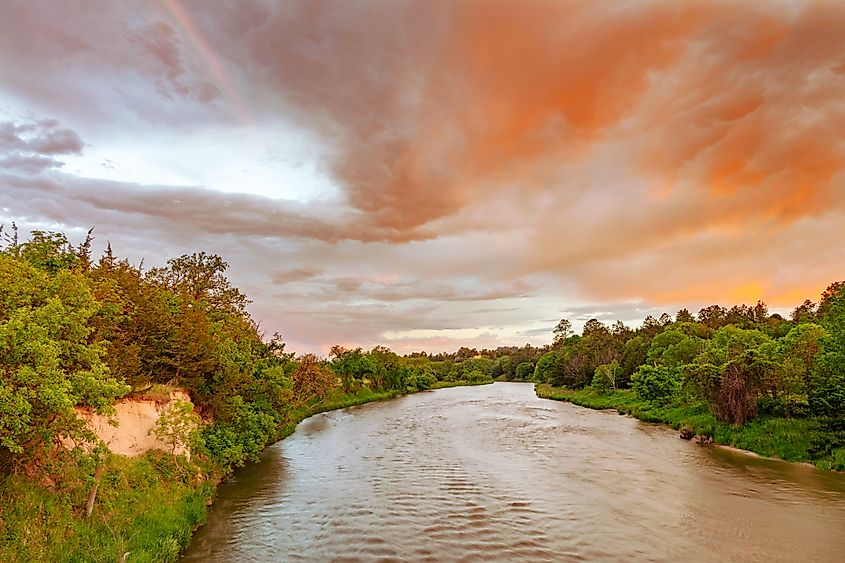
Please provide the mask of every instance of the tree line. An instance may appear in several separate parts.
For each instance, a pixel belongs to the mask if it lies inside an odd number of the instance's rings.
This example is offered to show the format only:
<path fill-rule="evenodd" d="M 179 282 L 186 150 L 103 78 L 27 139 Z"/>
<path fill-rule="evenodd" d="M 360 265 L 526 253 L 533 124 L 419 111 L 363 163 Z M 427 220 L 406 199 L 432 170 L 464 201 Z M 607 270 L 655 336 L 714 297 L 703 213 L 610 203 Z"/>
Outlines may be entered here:
<path fill-rule="evenodd" d="M 640 328 L 632 329 L 619 322 L 609 326 L 593 319 L 586 323 L 581 335 L 574 334 L 569 320 L 562 320 L 555 329 L 553 344 L 536 362 L 532 378 L 537 382 L 570 389 L 590 389 L 599 394 L 628 389 L 641 401 L 660 407 L 704 405 L 718 421 L 740 426 L 760 416 L 791 418 L 812 418 L 827 432 L 824 444 L 813 444 L 815 449 L 828 451 L 845 446 L 845 282 L 836 282 L 827 287 L 817 302 L 806 300 L 786 318 L 776 313 L 771 315 L 764 303 L 726 307 L 714 305 L 701 309 L 696 316 L 684 308 L 673 316 L 648 317 Z"/>

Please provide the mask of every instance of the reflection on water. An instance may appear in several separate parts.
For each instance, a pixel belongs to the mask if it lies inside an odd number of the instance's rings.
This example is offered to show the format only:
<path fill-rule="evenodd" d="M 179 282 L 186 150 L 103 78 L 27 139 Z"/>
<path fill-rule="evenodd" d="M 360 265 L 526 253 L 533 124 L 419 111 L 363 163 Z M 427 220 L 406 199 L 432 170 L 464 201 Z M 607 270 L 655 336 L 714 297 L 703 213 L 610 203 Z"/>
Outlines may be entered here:
<path fill-rule="evenodd" d="M 207 525 L 197 532 L 184 561 L 389 561 L 557 560 L 718 561 L 845 561 L 845 476 L 715 448 L 704 448 L 677 438 L 676 432 L 619 415 L 536 398 L 531 385 L 499 383 L 487 386 L 445 389 L 318 415 L 301 423 L 294 435 L 264 451 L 261 463 L 245 468 L 221 487 Z"/>

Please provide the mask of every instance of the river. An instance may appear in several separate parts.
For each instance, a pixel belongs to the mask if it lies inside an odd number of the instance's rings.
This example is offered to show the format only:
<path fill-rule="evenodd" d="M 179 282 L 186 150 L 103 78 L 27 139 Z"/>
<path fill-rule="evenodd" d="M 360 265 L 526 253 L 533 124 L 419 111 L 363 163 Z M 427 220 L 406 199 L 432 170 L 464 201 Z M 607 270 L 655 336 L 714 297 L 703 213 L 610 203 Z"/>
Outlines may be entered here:
<path fill-rule="evenodd" d="M 301 423 L 294 434 L 264 451 L 261 463 L 246 467 L 221 486 L 207 524 L 197 531 L 183 561 L 695 561 L 845 561 L 845 475 L 682 441 L 673 430 L 619 415 L 535 397 L 531 384 L 497 383 L 492 385 L 444 389 L 317 415 Z"/>

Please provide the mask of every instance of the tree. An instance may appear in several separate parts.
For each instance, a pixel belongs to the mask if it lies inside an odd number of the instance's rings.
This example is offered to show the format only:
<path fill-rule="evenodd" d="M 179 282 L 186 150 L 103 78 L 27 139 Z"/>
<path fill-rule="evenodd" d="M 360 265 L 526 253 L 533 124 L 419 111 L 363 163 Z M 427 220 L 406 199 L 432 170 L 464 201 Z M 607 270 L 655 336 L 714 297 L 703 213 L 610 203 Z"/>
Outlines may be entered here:
<path fill-rule="evenodd" d="M 148 278 L 177 293 L 192 300 L 205 302 L 217 310 L 230 313 L 244 314 L 249 301 L 237 288 L 233 287 L 224 274 L 229 264 L 219 256 L 200 252 L 169 260 L 167 267 L 150 269 Z"/>
<path fill-rule="evenodd" d="M 515 366 L 512 357 L 509 355 L 504 355 L 499 357 L 496 361 L 500 369 L 501 369 L 502 375 L 505 379 L 510 379 L 514 377 L 514 372 Z"/>
<path fill-rule="evenodd" d="M 535 367 L 533 375 L 533 380 L 539 383 L 546 383 L 552 381 L 554 378 L 554 372 L 556 369 L 558 354 L 551 350 L 539 358 Z"/>
<path fill-rule="evenodd" d="M 694 323 L 695 319 L 688 309 L 683 308 L 676 313 L 675 322 L 680 323 Z"/>
<path fill-rule="evenodd" d="M 618 362 L 615 361 L 610 364 L 605 364 L 601 365 L 596 369 L 591 386 L 593 390 L 602 393 L 607 393 L 608 391 L 617 389 L 617 381 L 621 372 L 621 369 Z"/>
<path fill-rule="evenodd" d="M 150 432 L 159 440 L 170 446 L 170 452 L 178 468 L 179 465 L 176 451 L 180 449 L 190 451 L 192 445 L 196 443 L 199 436 L 199 430 L 201 422 L 200 417 L 194 413 L 194 405 L 188 401 L 180 400 L 174 400 L 169 403 L 159 416 L 154 427 Z"/>
<path fill-rule="evenodd" d="M 715 330 L 725 325 L 727 316 L 727 311 L 724 307 L 717 305 L 711 305 L 700 310 L 698 314 L 698 321 Z"/>
<path fill-rule="evenodd" d="M 647 357 L 650 347 L 650 342 L 648 338 L 642 335 L 638 335 L 626 342 L 622 351 L 621 356 L 619 361 L 621 369 L 620 378 L 620 386 L 626 386 L 636 369 L 647 361 Z"/>
<path fill-rule="evenodd" d="M 353 384 L 357 381 L 362 383 L 364 379 L 372 377 L 376 372 L 377 368 L 373 359 L 364 354 L 360 347 L 353 350 L 348 350 L 339 346 L 333 346 L 329 354 L 333 358 L 329 364 L 332 370 L 340 377 L 342 386 L 345 392 L 351 391 Z"/>
<path fill-rule="evenodd" d="M 21 244 L 14 251 L 16 255 L 22 258 L 33 266 L 54 275 L 61 270 L 68 269 L 77 264 L 79 260 L 76 251 L 63 233 L 50 232 L 35 230 L 31 232 L 29 240 Z"/>
<path fill-rule="evenodd" d="M 687 380 L 696 394 L 707 402 L 712 412 L 718 419 L 740 425 L 757 415 L 757 400 L 764 385 L 767 374 L 772 368 L 771 361 L 767 354 L 761 352 L 759 348 L 771 339 L 759 330 L 746 330 L 730 325 L 721 328 L 715 332 L 713 338 L 704 345 L 702 352 L 698 355 L 693 363 L 682 366 Z"/>
<path fill-rule="evenodd" d="M 380 388 L 395 389 L 403 389 L 404 385 L 399 368 L 400 360 L 397 354 L 392 351 L 388 347 L 379 345 L 374 347 L 368 354 L 374 363 L 375 369 L 373 376 L 373 381 L 376 386 Z"/>
<path fill-rule="evenodd" d="M 644 320 L 640 332 L 650 338 L 654 336 L 660 332 L 663 328 L 661 322 L 656 319 L 651 315 L 647 315 Z"/>
<path fill-rule="evenodd" d="M 322 362 L 313 354 L 305 354 L 298 359 L 298 365 L 291 378 L 294 408 L 298 408 L 310 402 L 324 398 L 328 392 L 336 384 L 336 377 L 334 373 L 324 367 Z"/>
<path fill-rule="evenodd" d="M 89 340 L 92 334 L 90 320 L 99 308 L 82 276 L 65 269 L 50 273 L 53 267 L 41 270 L 21 261 L 0 254 L 0 446 L 14 453 L 35 452 L 61 436 L 79 442 L 91 441 L 93 437 L 75 412 L 75 407 L 90 407 L 102 414 L 113 412 L 112 401 L 128 392 L 128 387 L 113 377 L 102 359 L 104 347 L 101 342 Z"/>
<path fill-rule="evenodd" d="M 821 296 L 817 311 L 817 315 L 820 317 L 830 314 L 831 309 L 838 300 L 841 299 L 843 292 L 845 292 L 845 281 L 839 281 L 831 284 L 825 289 Z"/>
<path fill-rule="evenodd" d="M 573 334 L 572 324 L 569 320 L 565 319 L 561 319 L 556 326 L 553 332 L 554 336 L 553 345 L 559 345 Z"/>
<path fill-rule="evenodd" d="M 823 326 L 813 323 L 804 323 L 794 327 L 779 343 L 779 356 L 785 360 L 791 361 L 806 386 L 805 389 L 809 387 L 811 375 L 817 356 L 822 349 L 825 340 L 829 335 L 827 331 Z"/>
<path fill-rule="evenodd" d="M 583 337 L 593 336 L 602 337 L 606 335 L 610 334 L 610 330 L 602 323 L 596 319 L 590 319 L 585 323 L 582 334 Z"/>
<path fill-rule="evenodd" d="M 660 406 L 670 403 L 679 393 L 681 386 L 681 377 L 678 371 L 662 366 L 641 365 L 631 378 L 633 392 L 641 399 Z"/>
<path fill-rule="evenodd" d="M 702 342 L 699 338 L 686 335 L 680 330 L 670 328 L 655 336 L 648 351 L 648 361 L 654 365 L 664 365 L 672 369 L 679 368 L 683 365 L 692 361 L 701 352 Z"/>
<path fill-rule="evenodd" d="M 845 417 L 845 282 L 837 282 L 829 286 L 824 292 L 819 309 L 819 322 L 827 332 L 827 336 L 822 340 L 822 347 L 816 357 L 809 392 L 809 404 L 812 411 L 817 415 L 839 419 Z"/>
<path fill-rule="evenodd" d="M 625 325 L 621 320 L 618 320 L 611 326 L 610 331 L 614 338 L 622 342 L 626 341 L 630 338 L 633 333 L 632 329 Z"/>
<path fill-rule="evenodd" d="M 524 381 L 529 379 L 532 376 L 534 369 L 533 365 L 529 362 L 523 362 L 518 364 L 515 371 L 515 375 L 516 379 Z"/>
<path fill-rule="evenodd" d="M 814 322 L 816 319 L 817 304 L 808 299 L 793 310 L 790 317 L 795 323 Z"/>

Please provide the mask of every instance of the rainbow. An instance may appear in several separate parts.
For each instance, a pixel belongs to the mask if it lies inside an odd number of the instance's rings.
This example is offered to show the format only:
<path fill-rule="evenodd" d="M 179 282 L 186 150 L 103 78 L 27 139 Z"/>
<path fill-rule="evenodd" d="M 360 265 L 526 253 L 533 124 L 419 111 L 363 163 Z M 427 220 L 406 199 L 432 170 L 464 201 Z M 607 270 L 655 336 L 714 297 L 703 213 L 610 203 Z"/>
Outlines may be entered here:
<path fill-rule="evenodd" d="M 207 42 L 202 34 L 196 26 L 188 13 L 178 0 L 159 0 L 160 3 L 191 43 L 205 63 L 209 71 L 229 101 L 234 107 L 243 125 L 252 127 L 253 121 L 241 99 L 234 84 L 227 74 L 221 60 Z"/>

